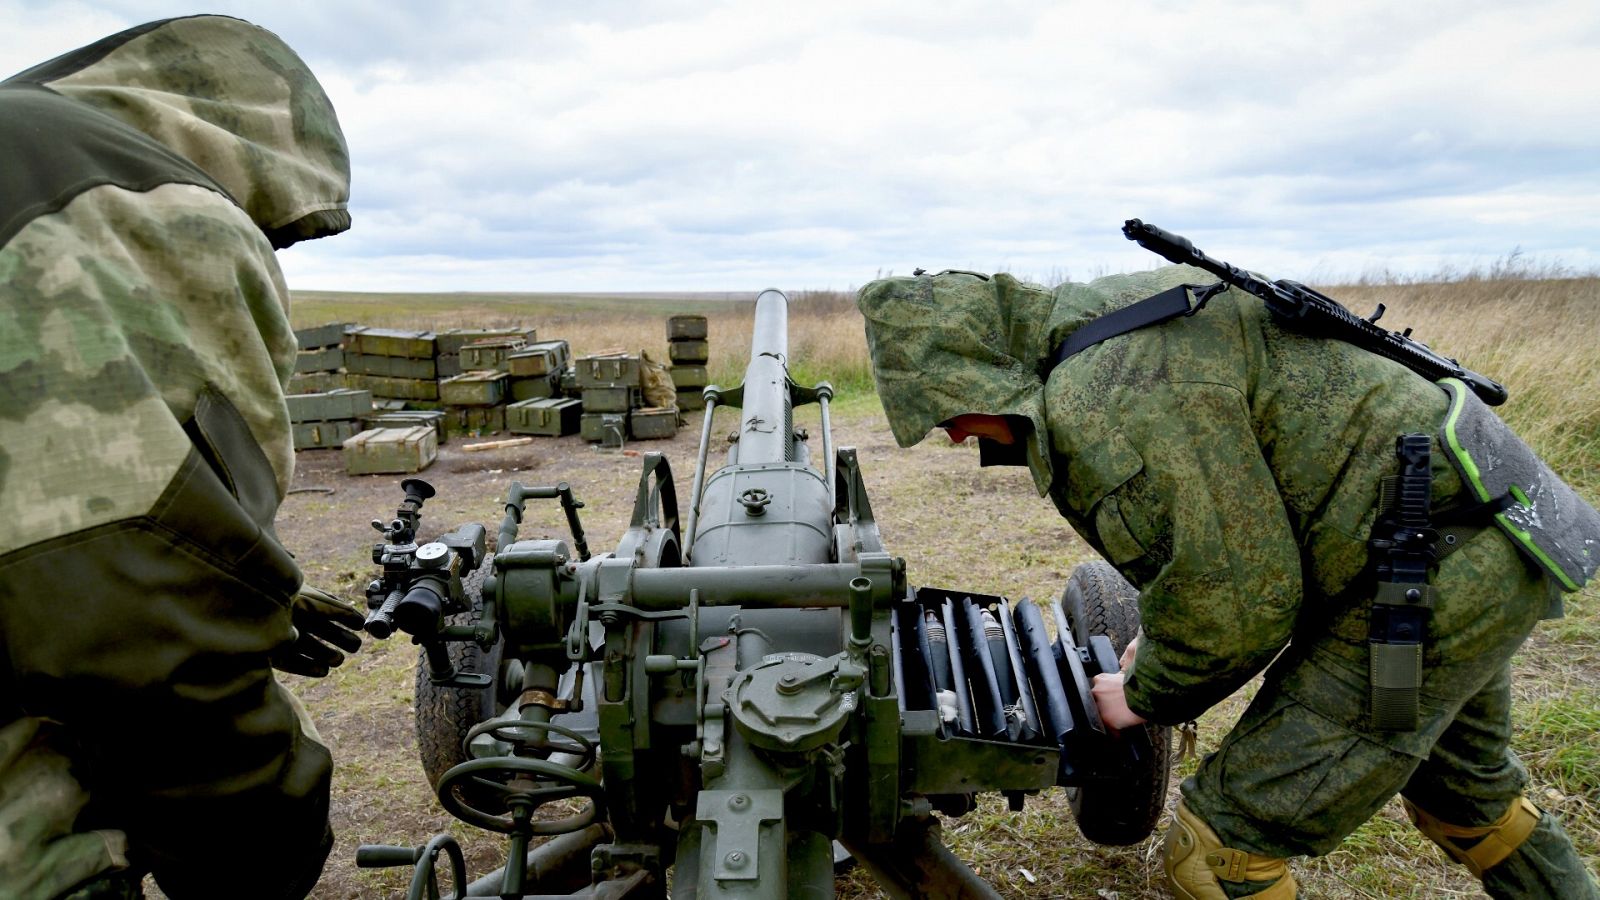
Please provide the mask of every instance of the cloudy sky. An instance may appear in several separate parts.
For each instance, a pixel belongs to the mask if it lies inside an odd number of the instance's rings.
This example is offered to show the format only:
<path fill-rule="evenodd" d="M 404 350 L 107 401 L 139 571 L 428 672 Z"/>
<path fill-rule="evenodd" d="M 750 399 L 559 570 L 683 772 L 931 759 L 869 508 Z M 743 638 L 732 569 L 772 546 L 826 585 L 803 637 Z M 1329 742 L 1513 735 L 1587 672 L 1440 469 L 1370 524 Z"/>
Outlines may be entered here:
<path fill-rule="evenodd" d="M 1133 215 L 1187 235 L 1208 252 L 1271 274 L 1311 279 L 1486 266 L 1516 249 L 1542 263 L 1600 269 L 1600 4 L 1592 0 L 1380 0 L 1033 2 L 688 2 L 213 2 L 202 9 L 163 2 L 0 2 L 0 70 L 12 72 L 141 21 L 205 10 L 242 16 L 278 32 L 316 70 L 338 108 L 354 159 L 353 231 L 280 254 L 293 287 L 365 290 L 751 290 L 761 287 L 844 288 L 916 267 L 1006 270 L 1047 282 L 1151 265 L 1155 258 L 1120 238 L 1119 224 Z"/>

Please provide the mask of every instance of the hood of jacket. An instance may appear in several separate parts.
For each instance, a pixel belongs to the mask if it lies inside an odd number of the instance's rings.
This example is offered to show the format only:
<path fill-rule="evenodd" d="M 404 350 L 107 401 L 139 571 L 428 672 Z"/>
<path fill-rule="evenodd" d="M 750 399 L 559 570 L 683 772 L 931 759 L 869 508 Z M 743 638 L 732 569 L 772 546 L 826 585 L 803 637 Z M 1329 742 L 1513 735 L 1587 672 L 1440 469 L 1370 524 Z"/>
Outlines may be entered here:
<path fill-rule="evenodd" d="M 277 35 L 240 19 L 208 15 L 164 20 L 134 27 L 14 75 L 7 83 L 33 83 L 94 108 L 146 134 L 200 168 L 226 190 L 279 249 L 303 240 L 336 234 L 347 229 L 350 170 L 347 147 L 329 98 L 305 63 Z"/>
<path fill-rule="evenodd" d="M 1085 323 L 1179 283 L 1215 280 L 1199 270 L 1174 266 L 1147 272 L 1111 276 L 1086 284 L 1065 284 L 1050 291 L 1003 274 L 990 276 L 961 272 L 883 279 L 869 283 L 858 293 L 876 384 L 893 434 L 900 447 L 914 446 L 943 421 L 966 412 L 1026 418 L 1032 428 L 1023 439 L 1026 461 L 1040 495 L 1048 491 L 1054 478 L 1045 391 L 1057 346 Z"/>

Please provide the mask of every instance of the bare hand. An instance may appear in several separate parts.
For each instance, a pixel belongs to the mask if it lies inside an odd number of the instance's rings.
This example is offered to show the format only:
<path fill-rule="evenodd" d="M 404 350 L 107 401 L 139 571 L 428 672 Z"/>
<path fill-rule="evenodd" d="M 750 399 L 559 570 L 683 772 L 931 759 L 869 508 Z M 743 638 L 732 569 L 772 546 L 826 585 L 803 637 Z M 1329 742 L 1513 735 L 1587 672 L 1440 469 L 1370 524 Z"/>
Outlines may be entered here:
<path fill-rule="evenodd" d="M 1142 630 L 1134 636 L 1134 637 L 1128 644 L 1119 658 L 1119 666 L 1124 673 L 1128 670 L 1133 663 L 1140 640 L 1142 636 Z"/>
<path fill-rule="evenodd" d="M 1091 691 L 1103 722 L 1113 733 L 1118 733 L 1122 730 L 1144 724 L 1146 720 L 1131 710 L 1127 704 L 1124 691 L 1124 675 L 1119 674 L 1101 674 L 1094 676 Z"/>

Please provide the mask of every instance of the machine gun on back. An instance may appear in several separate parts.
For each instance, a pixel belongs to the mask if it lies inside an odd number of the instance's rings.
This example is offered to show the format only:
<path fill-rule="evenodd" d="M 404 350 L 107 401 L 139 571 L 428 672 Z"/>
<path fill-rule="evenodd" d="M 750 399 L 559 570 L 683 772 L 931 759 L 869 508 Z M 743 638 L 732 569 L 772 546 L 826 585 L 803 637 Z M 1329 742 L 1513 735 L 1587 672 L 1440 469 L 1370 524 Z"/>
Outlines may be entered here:
<path fill-rule="evenodd" d="M 417 703 L 424 762 L 444 808 L 470 824 L 508 835 L 506 867 L 468 885 L 454 840 L 444 834 L 422 847 L 364 847 L 358 865 L 415 865 L 411 897 L 438 896 L 436 858 L 451 855 L 457 896 L 664 898 L 668 866 L 677 899 L 832 897 L 836 841 L 843 843 L 893 897 L 999 897 L 942 844 L 933 810 L 962 815 L 980 791 L 1002 792 L 1018 810 L 1027 794 L 1064 784 L 1083 833 L 1102 843 L 1136 843 L 1152 831 L 1166 796 L 1169 734 L 1154 726 L 1112 736 L 1102 724 L 1089 689 L 1094 674 L 1118 671 L 1117 655 L 1138 626 L 1132 591 L 1103 563 L 1081 567 L 1054 608 L 1058 637 L 1049 637 L 1043 611 L 1031 601 L 908 585 L 904 563 L 884 549 L 854 449 L 833 447 L 829 384 L 801 387 L 787 373 L 787 297 L 768 290 L 757 298 L 750 360 L 741 387 L 708 387 L 698 454 L 681 528 L 676 483 L 663 455 L 645 454 L 630 525 L 611 554 L 590 555 L 571 487 L 510 487 L 495 552 L 485 560 L 483 527 L 467 525 L 437 542 L 414 543 L 427 485 L 408 479 L 406 503 L 373 554 L 384 573 L 369 589 L 371 633 L 405 630 L 423 649 Z M 531 499 L 560 499 L 573 540 L 517 539 Z M 723 406 L 739 410 L 723 465 L 708 467 L 714 420 Z M 794 408 L 815 402 L 820 410 L 821 468 L 814 464 L 809 434 L 794 426 Z M 563 818 L 542 818 L 540 808 L 555 801 L 582 801 Z M 531 851 L 535 836 L 561 835 Z M 1115 634 L 1092 633 L 1104 620 Z"/>

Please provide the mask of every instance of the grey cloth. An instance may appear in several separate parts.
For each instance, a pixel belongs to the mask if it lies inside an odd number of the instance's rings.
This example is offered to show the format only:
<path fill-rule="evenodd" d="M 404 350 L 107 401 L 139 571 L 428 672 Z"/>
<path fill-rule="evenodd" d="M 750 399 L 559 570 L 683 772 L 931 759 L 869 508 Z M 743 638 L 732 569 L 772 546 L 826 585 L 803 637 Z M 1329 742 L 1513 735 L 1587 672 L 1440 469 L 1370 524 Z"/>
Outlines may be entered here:
<path fill-rule="evenodd" d="M 1452 378 L 1438 382 L 1450 396 L 1450 410 L 1441 429 L 1440 442 L 1464 482 L 1481 502 L 1511 493 L 1517 501 L 1494 519 L 1522 553 L 1543 568 L 1566 592 L 1579 590 L 1600 566 L 1600 514 L 1549 468 L 1507 425 L 1462 383 Z"/>

